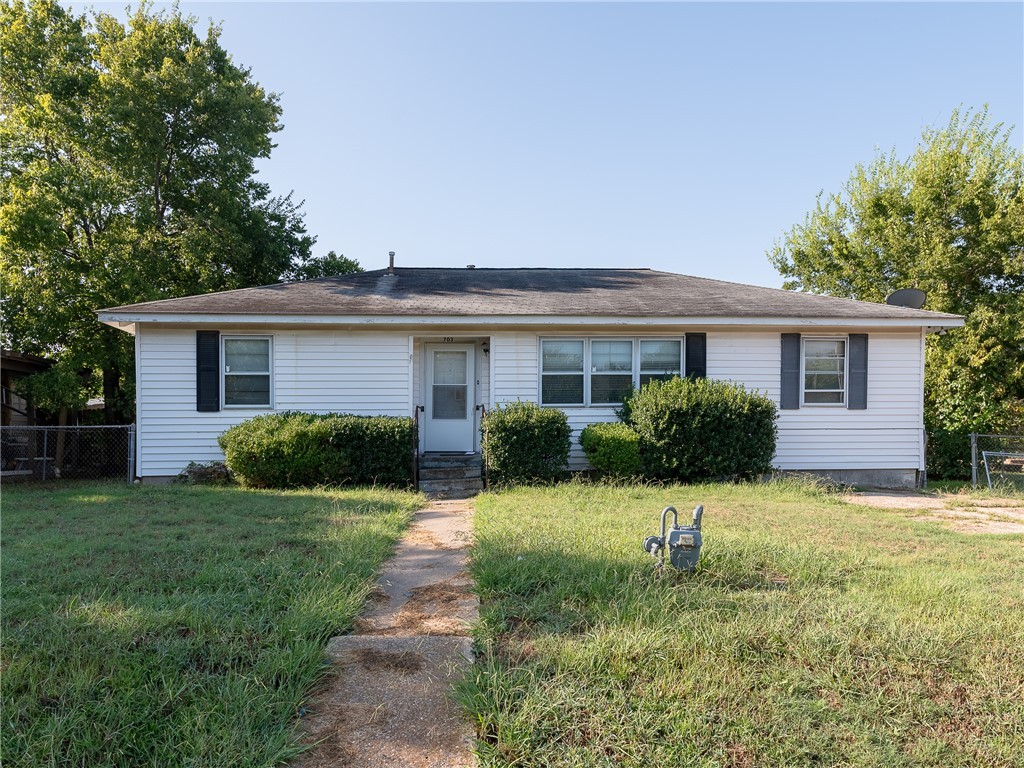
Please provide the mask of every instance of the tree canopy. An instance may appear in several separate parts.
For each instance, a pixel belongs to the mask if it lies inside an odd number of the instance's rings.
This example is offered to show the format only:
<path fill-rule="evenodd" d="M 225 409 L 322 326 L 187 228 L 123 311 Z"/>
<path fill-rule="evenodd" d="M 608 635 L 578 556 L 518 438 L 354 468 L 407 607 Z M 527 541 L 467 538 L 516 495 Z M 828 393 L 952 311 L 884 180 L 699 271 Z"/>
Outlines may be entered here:
<path fill-rule="evenodd" d="M 857 165 L 841 192 L 819 196 L 816 207 L 768 252 L 769 259 L 786 279 L 785 288 L 879 302 L 896 289 L 914 287 L 927 291 L 926 309 L 965 315 L 965 328 L 928 338 L 925 421 L 932 430 L 976 431 L 1024 429 L 1024 156 L 1010 141 L 1012 130 L 990 121 L 987 111 L 957 112 L 945 127 L 925 129 L 913 155 L 902 160 L 893 152 L 878 155 L 867 165 Z"/>
<path fill-rule="evenodd" d="M 277 197 L 257 178 L 256 161 L 271 156 L 273 135 L 282 129 L 279 97 L 266 91 L 220 45 L 220 28 L 211 24 L 203 35 L 196 33 L 196 20 L 174 10 L 157 12 L 142 4 L 123 23 L 110 14 L 75 15 L 51 0 L 0 2 L 0 49 L 4 51 L 0 131 L 0 278 L 3 282 L 3 345 L 56 358 L 59 366 L 51 376 L 66 383 L 68 370 L 102 369 L 107 406 L 131 415 L 131 339 L 98 323 L 93 312 L 101 307 L 298 279 L 332 270 L 353 271 L 359 265 L 332 253 L 320 259 L 311 255 L 315 239 L 306 232 L 300 205 L 289 195 Z"/>

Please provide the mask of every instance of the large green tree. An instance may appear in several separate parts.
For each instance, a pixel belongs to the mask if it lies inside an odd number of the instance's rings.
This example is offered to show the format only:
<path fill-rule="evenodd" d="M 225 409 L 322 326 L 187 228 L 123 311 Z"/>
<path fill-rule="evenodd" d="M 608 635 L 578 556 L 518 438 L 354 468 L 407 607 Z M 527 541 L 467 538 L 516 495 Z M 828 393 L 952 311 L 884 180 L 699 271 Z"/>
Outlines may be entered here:
<path fill-rule="evenodd" d="M 310 254 L 314 239 L 306 233 L 299 205 L 290 196 L 276 197 L 256 177 L 255 161 L 270 155 L 282 113 L 277 95 L 267 92 L 219 45 L 220 29 L 212 24 L 203 35 L 196 33 L 196 20 L 175 10 L 155 12 L 145 4 L 129 14 L 127 24 L 104 12 L 78 16 L 50 0 L 0 1 L 0 50 L 3 56 L 0 107 L 0 278 L 3 284 L 3 345 L 54 357 L 59 363 L 35 388 L 54 397 L 81 398 L 69 390 L 70 372 L 101 371 L 108 421 L 131 416 L 132 354 L 129 337 L 96 322 L 94 310 L 107 306 L 262 284 L 324 272 L 327 268 L 359 269 L 355 263 L 332 255 L 320 260 Z"/>
<path fill-rule="evenodd" d="M 940 443 L 944 434 L 953 433 L 960 446 L 967 447 L 958 435 L 971 431 L 1024 429 L 1024 156 L 1011 140 L 1012 129 L 991 122 L 986 110 L 954 114 L 946 127 L 925 130 L 913 155 L 901 159 L 893 152 L 877 155 L 868 165 L 858 165 L 840 193 L 819 196 L 816 207 L 768 252 L 769 259 L 786 279 L 786 288 L 880 302 L 893 290 L 915 286 L 928 292 L 927 309 L 965 315 L 965 328 L 927 340 L 926 423 Z M 938 470 L 955 471 L 948 460 Z"/>

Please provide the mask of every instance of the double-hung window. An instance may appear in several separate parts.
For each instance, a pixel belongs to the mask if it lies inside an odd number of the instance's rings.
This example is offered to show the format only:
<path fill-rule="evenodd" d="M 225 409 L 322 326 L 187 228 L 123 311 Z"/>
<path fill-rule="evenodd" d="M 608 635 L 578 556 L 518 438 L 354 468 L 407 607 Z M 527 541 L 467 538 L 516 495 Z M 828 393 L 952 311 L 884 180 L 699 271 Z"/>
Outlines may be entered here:
<path fill-rule="evenodd" d="M 809 405 L 845 405 L 845 400 L 847 373 L 847 340 L 841 339 L 805 338 L 803 342 L 803 403 Z"/>
<path fill-rule="evenodd" d="M 546 405 L 583 405 L 585 401 L 584 382 L 584 341 L 580 339 L 549 339 L 541 341 L 541 402 Z"/>
<path fill-rule="evenodd" d="M 223 336 L 222 340 L 223 344 L 223 402 L 226 407 L 272 407 L 272 341 L 270 337 L 247 336 Z"/>
<path fill-rule="evenodd" d="M 618 406 L 633 386 L 633 340 L 591 340 L 590 345 L 591 370 L 590 383 L 590 403 L 597 405 L 613 404 Z"/>
<path fill-rule="evenodd" d="M 683 374 L 683 339 L 593 338 L 573 338 L 569 339 L 542 339 L 540 343 L 540 400 L 542 405 L 563 406 L 618 406 L 631 389 L 642 386 L 653 380 L 666 380 Z"/>
<path fill-rule="evenodd" d="M 657 340 L 640 340 L 639 345 L 639 386 L 641 387 L 653 380 L 664 381 L 681 375 L 682 369 L 682 344 L 680 340 L 659 339 Z"/>

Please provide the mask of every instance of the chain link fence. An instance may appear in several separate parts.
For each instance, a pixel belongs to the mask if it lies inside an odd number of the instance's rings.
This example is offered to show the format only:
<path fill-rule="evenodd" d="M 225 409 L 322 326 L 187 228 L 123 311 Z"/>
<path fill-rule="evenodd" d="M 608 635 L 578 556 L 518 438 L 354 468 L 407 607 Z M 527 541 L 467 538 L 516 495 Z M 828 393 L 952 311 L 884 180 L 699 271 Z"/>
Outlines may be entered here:
<path fill-rule="evenodd" d="M 34 427 L 20 426 L 0 427 L 0 476 L 3 482 L 49 482 L 74 479 L 78 480 L 121 479 L 128 483 L 133 481 L 134 471 L 135 425 L 77 426 Z"/>
<path fill-rule="evenodd" d="M 1024 435 L 1005 435 L 971 434 L 972 486 L 976 488 L 981 483 L 994 490 L 1002 488 L 1009 489 L 1024 490 Z"/>

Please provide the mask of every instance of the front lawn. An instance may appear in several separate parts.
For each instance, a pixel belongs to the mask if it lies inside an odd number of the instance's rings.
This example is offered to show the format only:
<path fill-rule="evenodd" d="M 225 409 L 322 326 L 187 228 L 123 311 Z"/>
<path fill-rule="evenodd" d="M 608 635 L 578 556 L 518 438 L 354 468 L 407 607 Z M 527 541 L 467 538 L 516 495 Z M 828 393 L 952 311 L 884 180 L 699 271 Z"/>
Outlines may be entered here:
<path fill-rule="evenodd" d="M 74 485 L 45 489 L 4 487 L 2 502 L 2 720 L 0 750 L 5 766 L 276 766 L 294 753 L 296 719 L 305 693 L 324 671 L 325 640 L 349 628 L 360 611 L 376 570 L 423 498 L 415 494 L 375 490 L 260 492 L 208 487 L 110 485 Z"/>
<path fill-rule="evenodd" d="M 482 601 L 475 676 L 461 688 L 461 699 L 478 723 L 484 766 L 1024 766 L 1024 536 L 966 535 L 943 528 L 940 523 L 913 521 L 914 512 L 854 507 L 819 491 L 782 483 L 773 485 L 617 488 L 576 484 L 482 495 L 476 503 L 473 569 Z M 643 536 L 657 531 L 661 507 L 673 503 L 686 521 L 697 502 L 705 504 L 703 565 L 695 576 L 653 577 L 651 559 L 640 547 Z"/>

